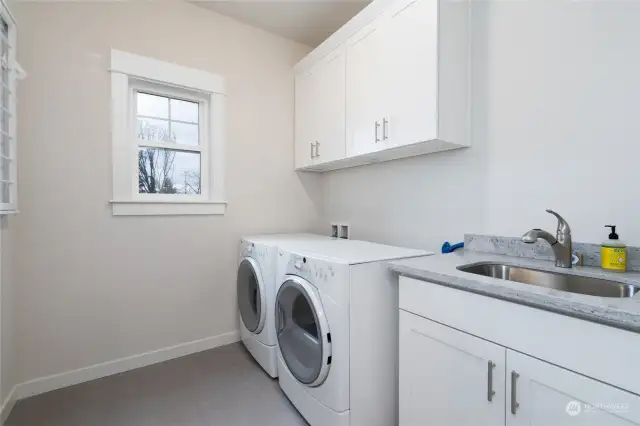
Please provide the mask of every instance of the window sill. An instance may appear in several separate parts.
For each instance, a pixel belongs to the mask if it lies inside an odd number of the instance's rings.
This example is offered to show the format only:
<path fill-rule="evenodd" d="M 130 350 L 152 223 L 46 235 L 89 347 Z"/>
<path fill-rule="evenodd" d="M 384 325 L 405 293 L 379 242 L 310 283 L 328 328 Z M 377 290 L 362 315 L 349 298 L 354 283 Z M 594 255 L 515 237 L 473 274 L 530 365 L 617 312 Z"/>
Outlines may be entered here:
<path fill-rule="evenodd" d="M 117 200 L 111 200 L 113 216 L 141 216 L 164 215 L 224 215 L 226 212 L 226 201 L 165 201 Z"/>

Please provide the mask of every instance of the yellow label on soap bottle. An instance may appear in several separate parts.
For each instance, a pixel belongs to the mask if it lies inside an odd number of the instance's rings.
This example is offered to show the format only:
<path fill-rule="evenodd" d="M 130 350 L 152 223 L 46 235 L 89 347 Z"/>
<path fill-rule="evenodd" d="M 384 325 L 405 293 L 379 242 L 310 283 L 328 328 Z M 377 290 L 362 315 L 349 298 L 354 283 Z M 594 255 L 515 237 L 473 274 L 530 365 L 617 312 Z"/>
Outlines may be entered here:
<path fill-rule="evenodd" d="M 602 261 L 601 264 L 602 268 L 614 271 L 626 271 L 626 247 L 609 247 L 601 246 L 601 257 Z"/>

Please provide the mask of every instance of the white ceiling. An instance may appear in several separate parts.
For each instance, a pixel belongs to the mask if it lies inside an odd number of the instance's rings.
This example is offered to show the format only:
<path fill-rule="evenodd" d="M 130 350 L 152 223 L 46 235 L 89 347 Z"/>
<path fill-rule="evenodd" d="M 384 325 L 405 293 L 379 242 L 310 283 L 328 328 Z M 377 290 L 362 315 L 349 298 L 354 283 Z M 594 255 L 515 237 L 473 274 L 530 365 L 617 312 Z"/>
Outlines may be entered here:
<path fill-rule="evenodd" d="M 192 3 L 284 37 L 304 44 L 314 48 L 318 45 L 367 5 L 371 0 L 191 0 Z"/>

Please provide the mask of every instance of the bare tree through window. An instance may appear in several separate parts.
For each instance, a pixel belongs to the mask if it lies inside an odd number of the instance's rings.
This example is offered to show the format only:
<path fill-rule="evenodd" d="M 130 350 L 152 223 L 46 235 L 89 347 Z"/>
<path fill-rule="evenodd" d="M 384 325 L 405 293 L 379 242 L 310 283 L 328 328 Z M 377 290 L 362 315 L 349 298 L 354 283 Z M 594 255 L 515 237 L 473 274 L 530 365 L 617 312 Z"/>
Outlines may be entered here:
<path fill-rule="evenodd" d="M 201 194 L 201 181 L 199 172 L 189 171 L 184 171 L 184 184 L 185 194 Z"/>
<path fill-rule="evenodd" d="M 139 142 L 138 159 L 139 193 L 182 194 L 196 195 L 201 194 L 201 173 L 200 152 L 189 147 L 199 145 L 198 103 L 185 101 L 162 96 L 143 93 L 138 93 L 137 138 Z M 159 142 L 169 145 L 175 145 L 177 149 L 150 146 L 146 146 L 144 141 L 149 141 L 149 145 Z"/>
<path fill-rule="evenodd" d="M 175 187 L 171 178 L 173 171 L 175 159 L 175 152 L 148 148 L 139 149 L 138 167 L 139 171 L 139 193 L 155 193 L 176 194 L 177 190 Z"/>

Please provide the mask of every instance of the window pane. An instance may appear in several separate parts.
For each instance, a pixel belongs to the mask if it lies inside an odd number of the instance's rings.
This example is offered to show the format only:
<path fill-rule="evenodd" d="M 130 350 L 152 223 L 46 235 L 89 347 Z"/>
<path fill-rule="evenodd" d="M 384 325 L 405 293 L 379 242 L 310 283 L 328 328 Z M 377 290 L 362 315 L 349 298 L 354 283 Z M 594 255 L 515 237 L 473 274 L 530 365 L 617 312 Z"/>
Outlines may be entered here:
<path fill-rule="evenodd" d="M 10 156 L 10 140 L 11 140 L 6 134 L 2 133 L 1 135 L 0 133 L 0 152 L 3 156 L 8 157 Z"/>
<path fill-rule="evenodd" d="M 169 125 L 168 121 L 152 119 L 142 119 L 138 118 L 137 132 L 137 136 L 139 140 L 163 141 L 167 142 L 171 141 L 169 133 Z"/>
<path fill-rule="evenodd" d="M 169 105 L 169 98 L 164 97 L 137 92 L 137 114 L 151 117 L 168 119 Z"/>
<path fill-rule="evenodd" d="M 2 38 L 2 45 L 0 53 L 4 62 L 8 64 L 8 55 L 9 47 L 7 42 L 9 29 L 8 24 L 4 20 L 0 19 L 1 23 L 1 27 L 2 33 L 4 36 L 4 38 Z"/>
<path fill-rule="evenodd" d="M 151 148 L 140 148 L 138 169 L 139 175 L 139 193 L 189 194 L 193 195 L 201 193 L 200 168 L 200 153 Z"/>
<path fill-rule="evenodd" d="M 1 130 L 8 134 L 9 132 L 9 115 L 8 111 L 4 110 L 2 110 L 0 114 L 0 126 Z"/>
<path fill-rule="evenodd" d="M 4 159 L 0 159 L 0 171 L 1 179 L 4 180 L 9 180 L 11 179 L 10 170 L 11 165 L 11 161 L 3 158 Z"/>
<path fill-rule="evenodd" d="M 177 143 L 188 145 L 198 145 L 199 141 L 199 130 L 197 124 L 188 124 L 175 122 L 171 122 L 171 135 L 173 140 Z"/>
<path fill-rule="evenodd" d="M 186 122 L 198 123 L 199 107 L 198 103 L 179 100 L 175 99 L 170 99 L 171 107 L 171 120 L 188 121 Z"/>
<path fill-rule="evenodd" d="M 6 40 L 4 39 L 2 39 L 1 44 L 1 49 L 0 54 L 2 55 L 2 59 L 7 65 L 8 63 L 8 58 L 9 46 Z"/>
<path fill-rule="evenodd" d="M 10 185 L 12 184 L 6 183 L 0 183 L 0 202 L 5 203 L 10 203 Z"/>

